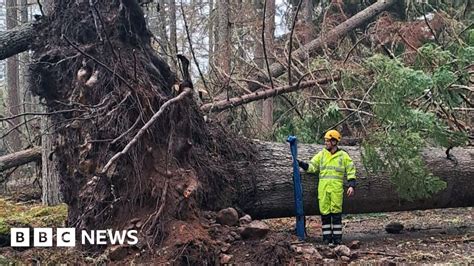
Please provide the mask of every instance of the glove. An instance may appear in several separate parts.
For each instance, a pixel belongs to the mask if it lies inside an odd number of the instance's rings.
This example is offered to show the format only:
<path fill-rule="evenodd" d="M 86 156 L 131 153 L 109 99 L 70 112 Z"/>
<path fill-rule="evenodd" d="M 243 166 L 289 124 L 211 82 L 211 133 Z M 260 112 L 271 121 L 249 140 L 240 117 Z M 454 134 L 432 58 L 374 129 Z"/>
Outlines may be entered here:
<path fill-rule="evenodd" d="M 357 184 L 356 180 L 354 179 L 352 179 L 348 181 L 348 186 L 351 187 L 355 188 Z"/>
<path fill-rule="evenodd" d="M 298 160 L 298 162 L 299 168 L 300 166 L 303 170 L 307 171 L 309 167 L 309 164 L 303 161 Z"/>

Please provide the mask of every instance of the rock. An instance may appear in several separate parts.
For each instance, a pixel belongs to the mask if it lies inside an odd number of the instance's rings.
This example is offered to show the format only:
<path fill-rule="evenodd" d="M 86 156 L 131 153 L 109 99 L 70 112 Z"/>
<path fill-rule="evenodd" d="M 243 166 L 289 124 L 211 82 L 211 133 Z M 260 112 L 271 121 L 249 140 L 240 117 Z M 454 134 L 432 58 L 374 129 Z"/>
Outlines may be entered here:
<path fill-rule="evenodd" d="M 324 257 L 329 258 L 335 258 L 336 256 L 336 255 L 333 249 L 326 247 L 324 247 L 321 251 Z"/>
<path fill-rule="evenodd" d="M 324 258 L 326 259 L 323 259 L 324 264 L 332 264 L 336 261 L 334 259 L 330 259 Z"/>
<path fill-rule="evenodd" d="M 341 256 L 341 260 L 346 262 L 350 261 L 350 258 L 346 256 Z"/>
<path fill-rule="evenodd" d="M 128 247 L 121 245 L 116 245 L 118 246 L 113 246 L 109 249 L 109 253 L 108 256 L 111 261 L 119 261 L 124 259 L 128 254 Z"/>
<path fill-rule="evenodd" d="M 228 264 L 233 257 L 232 255 L 222 254 L 220 256 L 220 263 L 223 264 Z"/>
<path fill-rule="evenodd" d="M 239 219 L 239 222 L 241 226 L 244 225 L 248 224 L 252 222 L 252 220 L 251 216 L 247 214 L 247 215 L 244 216 Z"/>
<path fill-rule="evenodd" d="M 241 237 L 244 239 L 259 239 L 263 238 L 267 235 L 270 230 L 268 226 L 268 225 L 261 221 L 252 221 L 252 222 L 244 227 L 243 228 L 240 232 Z"/>
<path fill-rule="evenodd" d="M 403 224 L 402 224 L 398 222 L 391 222 L 385 226 L 385 229 L 387 233 L 393 234 L 397 234 L 401 233 L 401 232 L 404 228 Z"/>
<path fill-rule="evenodd" d="M 359 249 L 360 247 L 360 241 L 356 240 L 352 241 L 349 245 L 349 248 L 352 249 Z"/>
<path fill-rule="evenodd" d="M 351 249 L 344 245 L 340 245 L 338 246 L 333 250 L 335 251 L 337 255 L 341 256 L 345 256 L 349 257 L 351 254 Z"/>
<path fill-rule="evenodd" d="M 237 211 L 233 208 L 227 208 L 221 210 L 217 213 L 216 220 L 219 224 L 232 226 L 237 224 L 239 220 Z"/>
<path fill-rule="evenodd" d="M 309 254 L 312 258 L 321 259 L 322 259 L 322 257 L 321 255 L 313 245 L 305 245 L 307 246 L 303 246 L 302 249 L 303 254 Z"/>
<path fill-rule="evenodd" d="M 302 253 L 302 248 L 300 246 L 296 245 L 291 245 L 290 248 L 293 252 L 300 254 Z"/>

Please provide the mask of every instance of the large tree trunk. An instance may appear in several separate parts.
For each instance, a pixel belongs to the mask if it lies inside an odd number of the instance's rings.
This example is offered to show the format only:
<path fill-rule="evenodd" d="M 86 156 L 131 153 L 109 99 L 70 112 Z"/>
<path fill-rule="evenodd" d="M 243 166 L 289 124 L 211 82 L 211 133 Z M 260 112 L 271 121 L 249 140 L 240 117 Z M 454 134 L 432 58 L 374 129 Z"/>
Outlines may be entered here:
<path fill-rule="evenodd" d="M 404 201 L 399 198 L 387 175 L 373 176 L 367 175 L 361 162 L 360 148 L 356 146 L 343 147 L 353 159 L 357 168 L 358 183 L 355 196 L 345 200 L 344 209 L 345 213 L 385 212 L 421 209 L 473 206 L 474 198 L 470 185 L 474 174 L 474 148 L 455 149 L 450 152 L 457 158 L 457 164 L 447 159 L 443 149 L 431 148 L 424 150 L 424 157 L 429 169 L 449 183 L 447 189 L 437 194 L 433 198 L 411 202 Z M 291 158 L 288 144 L 255 141 L 256 148 L 260 151 L 255 160 L 255 166 L 260 170 L 239 177 L 234 185 L 240 192 L 240 207 L 255 217 L 264 218 L 293 216 L 294 210 Z M 41 152 L 39 148 L 36 148 L 0 157 L 0 171 L 36 160 L 41 160 Z M 317 179 L 314 175 L 302 174 L 304 192 L 305 214 L 318 214 L 317 197 Z M 298 148 L 299 153 L 298 158 L 302 160 L 309 160 L 323 146 L 308 144 L 300 144 Z M 245 172 L 244 168 L 249 168 L 248 160 L 235 165 L 236 169 L 240 172 Z"/>
<path fill-rule="evenodd" d="M 15 55 L 7 59 L 7 77 L 8 99 L 8 107 L 10 115 L 14 116 L 19 114 L 21 105 L 20 104 L 19 81 L 19 55 Z M 6 22 L 7 30 L 13 29 L 18 26 L 17 15 L 17 4 L 16 0 L 6 0 Z M 13 130 L 8 137 L 8 142 L 10 147 L 12 151 L 18 151 L 21 149 L 22 141 L 21 143 L 20 132 L 17 130 Z M 10 124 L 12 128 L 18 126 L 21 122 L 21 117 L 16 118 L 12 119 L 13 124 Z"/>
<path fill-rule="evenodd" d="M 59 172 L 59 162 L 57 154 L 54 153 L 54 148 L 57 144 L 57 138 L 58 136 L 52 133 L 59 128 L 53 122 L 53 116 L 43 116 L 41 119 L 41 129 L 42 161 L 41 167 L 42 181 L 42 202 L 44 205 L 53 206 L 62 202 L 60 189 L 59 180 L 60 173 Z M 54 12 L 54 4 L 52 0 L 43 1 L 45 14 L 49 16 Z M 46 106 L 43 110 L 47 111 L 50 109 Z"/>
<path fill-rule="evenodd" d="M 54 138 L 50 131 L 52 127 L 52 122 L 51 117 L 47 116 L 43 116 L 41 119 L 41 134 L 42 152 L 41 156 L 42 160 L 42 203 L 45 205 L 52 206 L 61 203 L 61 196 L 59 182 L 58 160 L 56 154 L 55 156 L 53 152 Z"/>
<path fill-rule="evenodd" d="M 275 15 L 276 11 L 275 0 L 266 0 L 265 13 L 265 19 L 264 17 L 265 25 L 264 33 L 265 43 L 265 47 L 267 56 L 268 64 L 272 64 L 275 60 L 274 59 L 274 43 L 275 21 Z M 262 132 L 265 136 L 271 134 L 273 131 L 273 111 L 274 107 L 273 98 L 274 97 L 263 100 L 262 105 Z"/>
<path fill-rule="evenodd" d="M 218 0 L 218 37 L 216 50 L 217 58 L 217 65 L 221 71 L 228 75 L 230 74 L 231 68 L 231 26 L 229 21 L 230 13 L 230 6 L 231 2 L 228 0 Z"/>
<path fill-rule="evenodd" d="M 474 175 L 474 149 L 470 148 L 464 149 L 456 149 L 450 152 L 459 160 L 457 165 L 446 158 L 445 150 L 436 148 L 425 149 L 424 156 L 428 167 L 433 173 L 447 182 L 447 188 L 429 199 L 410 202 L 399 199 L 395 188 L 391 183 L 387 175 L 371 176 L 367 174 L 362 165 L 359 147 L 350 147 L 343 147 L 354 160 L 357 170 L 358 183 L 354 197 L 344 199 L 344 213 L 360 213 L 383 212 L 456 207 L 474 206 L 474 194 L 471 189 L 472 179 Z M 292 176 L 292 167 L 291 156 L 288 144 L 284 144 L 269 142 L 256 142 L 256 148 L 260 151 L 255 162 L 259 170 L 248 176 L 242 176 L 239 180 L 241 193 L 240 197 L 242 209 L 254 217 L 261 218 L 283 217 L 294 215 L 294 202 Z M 318 214 L 317 193 L 317 178 L 313 175 L 303 174 L 302 178 L 304 194 L 304 208 L 305 214 L 310 215 Z M 298 147 L 298 158 L 307 161 L 323 147 L 319 145 L 313 145 L 305 144 Z M 245 168 L 249 165 L 240 165 L 241 168 Z"/>

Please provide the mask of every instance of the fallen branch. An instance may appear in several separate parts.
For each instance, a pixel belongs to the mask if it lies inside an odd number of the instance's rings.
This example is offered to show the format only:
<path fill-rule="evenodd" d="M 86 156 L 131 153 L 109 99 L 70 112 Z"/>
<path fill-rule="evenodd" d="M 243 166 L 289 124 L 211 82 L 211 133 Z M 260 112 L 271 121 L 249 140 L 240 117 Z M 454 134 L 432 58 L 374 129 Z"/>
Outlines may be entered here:
<path fill-rule="evenodd" d="M 0 32 L 0 60 L 8 58 L 12 56 L 28 50 L 33 42 L 33 39 L 35 35 L 35 23 L 27 23 L 11 30 L 5 31 Z"/>
<path fill-rule="evenodd" d="M 3 121 L 11 120 L 21 116 L 41 115 L 45 115 L 45 116 L 49 115 L 65 113 L 74 112 L 85 112 L 85 110 L 77 109 L 72 109 L 68 110 L 63 110 L 52 112 L 27 112 L 11 116 L 7 117 L 0 115 L 0 122 Z"/>
<path fill-rule="evenodd" d="M 260 91 L 228 99 L 202 105 L 201 110 L 205 112 L 216 112 L 224 110 L 245 104 L 251 102 L 258 100 L 276 96 L 282 94 L 296 91 L 300 89 L 307 88 L 319 84 L 326 84 L 332 81 L 340 80 L 340 75 L 334 77 L 330 78 L 326 78 L 298 83 L 297 85 L 277 87 L 278 88 L 268 90 Z"/>
<path fill-rule="evenodd" d="M 7 169 L 18 166 L 28 163 L 32 161 L 37 161 L 41 160 L 41 150 L 38 146 L 33 148 L 29 149 L 2 156 L 0 156 L 0 172 L 1 172 Z"/>
<path fill-rule="evenodd" d="M 178 96 L 169 100 L 163 104 L 160 108 L 157 113 L 155 113 L 152 117 L 138 132 L 135 136 L 125 147 L 122 151 L 114 155 L 102 169 L 101 174 L 105 174 L 114 162 L 120 158 L 121 156 L 126 154 L 138 141 L 147 130 L 158 118 L 164 111 L 168 106 L 182 99 L 187 95 L 191 93 L 191 88 L 185 88 Z"/>
<path fill-rule="evenodd" d="M 383 1 L 378 1 L 337 26 L 326 34 L 313 40 L 307 44 L 298 49 L 293 53 L 293 57 L 297 60 L 304 61 L 309 58 L 311 54 L 315 53 L 325 45 L 337 44 L 340 39 L 349 32 L 360 26 L 367 21 L 399 1 L 400 0 L 387 0 Z M 286 66 L 285 66 L 277 62 L 270 65 L 271 75 L 273 77 L 278 77 L 286 72 Z M 264 82 L 270 81 L 264 76 L 259 74 L 258 80 Z M 252 92 L 259 88 L 257 87 L 251 87 Z"/>

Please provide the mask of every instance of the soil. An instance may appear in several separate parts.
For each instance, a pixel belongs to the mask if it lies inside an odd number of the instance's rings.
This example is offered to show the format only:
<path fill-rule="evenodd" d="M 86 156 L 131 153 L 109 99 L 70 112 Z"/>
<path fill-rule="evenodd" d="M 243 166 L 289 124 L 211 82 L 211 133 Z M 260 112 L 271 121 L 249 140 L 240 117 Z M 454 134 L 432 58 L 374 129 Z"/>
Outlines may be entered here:
<path fill-rule="evenodd" d="M 226 259 L 231 263 L 269 264 L 324 263 L 338 262 L 347 263 L 459 263 L 474 264 L 474 236 L 473 207 L 465 208 L 355 215 L 346 215 L 343 220 L 344 226 L 344 244 L 352 248 L 350 257 L 344 257 L 337 253 L 334 248 L 321 244 L 321 226 L 318 216 L 307 217 L 307 238 L 305 243 L 299 242 L 294 233 L 294 218 L 285 218 L 264 220 L 270 226 L 270 232 L 265 238 L 257 240 L 241 240 L 238 234 L 239 226 L 223 226 L 215 223 L 215 213 L 209 212 L 203 214 L 201 220 L 190 223 L 174 224 L 171 232 L 176 232 L 161 248 L 149 253 L 145 248 L 141 250 L 135 247 L 128 249 L 128 255 L 124 260 L 112 261 L 107 251 L 103 253 L 88 253 L 80 250 L 60 248 L 33 248 L 25 250 L 16 250 L 9 247 L 0 248 L 0 262 L 15 262 L 34 263 L 38 262 L 95 263 L 109 262 L 116 263 L 151 263 L 217 264 Z M 399 222 L 405 226 L 400 234 L 390 234 L 385 231 L 385 225 L 391 222 Z M 353 247 L 354 241 L 359 241 L 359 247 Z M 317 250 L 313 253 L 306 250 Z"/>

